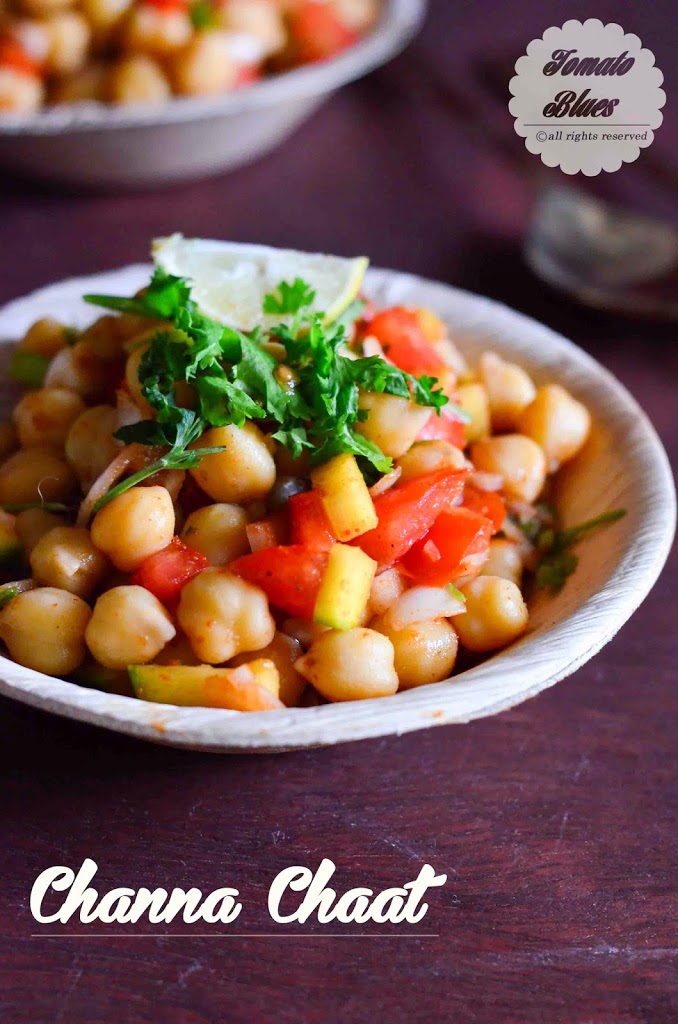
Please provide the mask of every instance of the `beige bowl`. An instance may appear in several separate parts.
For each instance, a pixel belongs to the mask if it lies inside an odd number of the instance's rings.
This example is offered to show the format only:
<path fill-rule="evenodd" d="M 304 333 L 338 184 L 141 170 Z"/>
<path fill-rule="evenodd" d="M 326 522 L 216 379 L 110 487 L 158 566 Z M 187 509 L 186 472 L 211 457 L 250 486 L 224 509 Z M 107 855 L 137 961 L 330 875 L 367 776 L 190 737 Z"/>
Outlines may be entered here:
<path fill-rule="evenodd" d="M 26 117 L 0 115 L 0 165 L 12 171 L 55 182 L 99 187 L 145 185 L 202 177 L 239 166 L 278 145 L 335 90 L 389 60 L 405 46 L 419 28 L 425 12 L 426 0 L 386 0 L 380 21 L 372 33 L 333 60 L 301 68 L 263 80 L 240 91 L 221 97 L 176 98 L 157 106 L 116 107 L 96 102 L 56 106 Z"/>
<path fill-rule="evenodd" d="M 594 414 L 595 431 L 585 450 L 562 474 L 558 504 L 567 525 L 623 505 L 629 515 L 579 545 L 580 567 L 557 597 L 541 598 L 531 608 L 530 630 L 520 642 L 454 679 L 376 700 L 252 714 L 152 704 L 59 681 L 0 658 L 0 693 L 62 715 L 165 744 L 215 751 L 263 752 L 331 744 L 470 720 L 493 714 L 526 700 L 575 671 L 610 641 L 650 591 L 667 558 L 675 528 L 675 493 L 667 457 L 648 418 L 621 384 L 585 352 L 537 322 L 489 300 L 442 284 L 390 271 L 371 270 L 364 290 L 378 305 L 407 304 L 430 306 L 449 324 L 461 347 L 473 359 L 490 346 L 529 368 L 537 382 L 560 381 L 586 403 Z M 131 294 L 148 280 L 149 267 L 138 265 L 107 273 L 59 283 L 12 303 L 0 312 L 0 354 L 6 363 L 9 339 L 15 339 L 37 318 L 48 314 L 82 327 L 98 314 L 79 300 L 84 292 Z M 5 384 L 4 404 L 12 401 L 11 389 Z"/>

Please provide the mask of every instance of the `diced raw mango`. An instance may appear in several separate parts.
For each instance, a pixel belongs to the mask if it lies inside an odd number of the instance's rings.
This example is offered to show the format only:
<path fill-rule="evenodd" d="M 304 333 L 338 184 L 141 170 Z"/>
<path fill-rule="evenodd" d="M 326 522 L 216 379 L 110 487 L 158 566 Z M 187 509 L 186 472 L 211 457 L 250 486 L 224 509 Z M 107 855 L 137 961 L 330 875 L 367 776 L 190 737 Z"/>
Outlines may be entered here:
<path fill-rule="evenodd" d="M 457 390 L 457 403 L 461 408 L 470 417 L 470 421 L 464 425 L 465 441 L 471 443 L 489 435 L 490 431 L 490 410 L 488 394 L 483 384 L 474 382 L 461 385 Z"/>
<path fill-rule="evenodd" d="M 367 604 L 378 563 L 358 548 L 335 543 L 330 550 L 327 568 L 323 577 L 314 612 L 314 621 L 319 624 L 342 630 L 349 630 L 359 625 Z"/>
<path fill-rule="evenodd" d="M 348 453 L 339 455 L 312 471 L 311 477 L 314 488 L 321 492 L 324 506 L 336 537 L 341 541 L 347 541 L 363 534 L 376 527 L 378 522 L 372 499 L 354 456 Z"/>
<path fill-rule="evenodd" d="M 279 675 L 275 664 L 269 659 L 256 659 L 244 665 L 234 668 L 216 668 L 210 665 L 188 666 L 137 665 L 129 667 L 128 671 L 136 696 L 146 701 L 185 706 L 209 707 L 244 710 L 241 706 L 243 695 L 250 691 L 253 703 L 274 707 L 283 706 L 278 698 L 279 688 Z M 265 710 L 265 706 L 250 709 Z"/>

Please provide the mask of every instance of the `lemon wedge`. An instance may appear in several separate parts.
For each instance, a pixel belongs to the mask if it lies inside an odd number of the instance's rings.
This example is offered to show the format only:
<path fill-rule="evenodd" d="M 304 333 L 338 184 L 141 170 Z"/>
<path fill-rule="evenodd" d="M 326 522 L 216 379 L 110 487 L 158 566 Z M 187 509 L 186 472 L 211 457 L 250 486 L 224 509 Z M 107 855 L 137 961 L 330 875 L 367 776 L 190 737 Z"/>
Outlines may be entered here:
<path fill-rule="evenodd" d="M 282 281 L 292 282 L 300 277 L 315 291 L 314 311 L 323 313 L 326 324 L 340 317 L 360 291 L 368 264 L 367 257 L 353 259 L 252 245 L 202 239 L 188 239 L 179 234 L 153 241 L 152 254 L 155 264 L 171 274 L 189 279 L 192 287 L 192 296 L 202 311 L 211 318 L 246 332 L 258 326 L 266 329 L 280 322 L 281 316 L 267 316 L 262 310 L 264 295 L 274 291 Z"/>

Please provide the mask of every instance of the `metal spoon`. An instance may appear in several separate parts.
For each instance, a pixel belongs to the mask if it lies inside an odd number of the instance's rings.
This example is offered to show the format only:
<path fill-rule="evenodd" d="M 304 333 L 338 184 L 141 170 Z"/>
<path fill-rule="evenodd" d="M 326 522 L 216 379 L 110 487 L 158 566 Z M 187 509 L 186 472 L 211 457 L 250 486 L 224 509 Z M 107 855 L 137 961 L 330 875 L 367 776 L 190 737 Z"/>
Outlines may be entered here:
<path fill-rule="evenodd" d="M 537 198 L 524 244 L 524 255 L 531 269 L 545 281 L 592 307 L 627 314 L 660 319 L 678 319 L 678 232 L 669 225 L 617 209 L 569 186 L 545 188 Z"/>

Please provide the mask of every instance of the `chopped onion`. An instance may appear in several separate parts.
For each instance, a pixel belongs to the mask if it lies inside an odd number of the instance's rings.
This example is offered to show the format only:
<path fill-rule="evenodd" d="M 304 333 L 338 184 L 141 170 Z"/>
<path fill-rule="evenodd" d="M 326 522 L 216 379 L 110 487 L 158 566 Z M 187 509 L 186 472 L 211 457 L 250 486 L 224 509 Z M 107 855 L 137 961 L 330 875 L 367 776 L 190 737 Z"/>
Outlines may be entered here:
<path fill-rule="evenodd" d="M 453 616 L 465 612 L 465 604 L 453 596 L 451 592 L 444 588 L 427 587 L 421 586 L 407 590 L 388 611 L 385 617 L 392 628 L 396 630 L 402 629 L 414 623 Z"/>
<path fill-rule="evenodd" d="M 116 430 L 122 427 L 133 425 L 139 422 L 144 418 L 143 414 L 126 389 L 121 388 L 116 391 L 117 426 Z"/>
<path fill-rule="evenodd" d="M 91 517 L 93 508 L 97 501 L 102 497 L 128 472 L 134 473 L 148 465 L 159 457 L 163 449 L 155 447 L 144 446 L 136 443 L 124 447 L 94 482 L 80 506 L 77 521 L 77 526 L 87 526 Z"/>
<path fill-rule="evenodd" d="M 362 348 L 364 357 L 368 357 L 377 356 L 387 362 L 390 362 L 381 344 L 376 337 L 369 335 L 363 340 Z"/>
<path fill-rule="evenodd" d="M 372 498 L 375 498 L 389 490 L 400 478 L 402 471 L 402 467 L 397 467 L 384 476 L 368 490 Z"/>
<path fill-rule="evenodd" d="M 529 560 L 533 554 L 535 550 L 534 546 L 521 529 L 507 516 L 502 525 L 502 532 L 507 538 L 515 543 L 521 556 L 524 561 Z"/>
<path fill-rule="evenodd" d="M 501 490 L 504 484 L 504 478 L 501 474 L 486 472 L 476 470 L 469 476 L 469 482 L 479 489 L 484 491 L 491 492 Z"/>
<path fill-rule="evenodd" d="M 405 581 L 397 568 L 393 567 L 376 576 L 371 587 L 368 607 L 371 614 L 379 616 L 383 614 L 402 596 L 406 589 Z"/>

